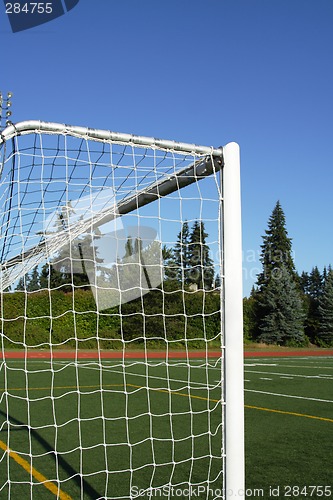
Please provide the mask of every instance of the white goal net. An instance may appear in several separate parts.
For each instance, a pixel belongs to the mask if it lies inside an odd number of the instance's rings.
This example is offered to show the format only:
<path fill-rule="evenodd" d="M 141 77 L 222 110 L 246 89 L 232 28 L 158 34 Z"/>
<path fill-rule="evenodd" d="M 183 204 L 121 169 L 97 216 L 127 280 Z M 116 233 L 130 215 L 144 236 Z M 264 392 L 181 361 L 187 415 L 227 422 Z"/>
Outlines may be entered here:
<path fill-rule="evenodd" d="M 8 126 L 0 136 L 0 227 L 1 350 L 0 367 L 0 498 L 120 499 L 149 498 L 239 498 L 244 485 L 243 424 L 240 201 L 238 145 L 230 144 L 223 148 L 213 148 L 56 124 L 30 121 Z"/>

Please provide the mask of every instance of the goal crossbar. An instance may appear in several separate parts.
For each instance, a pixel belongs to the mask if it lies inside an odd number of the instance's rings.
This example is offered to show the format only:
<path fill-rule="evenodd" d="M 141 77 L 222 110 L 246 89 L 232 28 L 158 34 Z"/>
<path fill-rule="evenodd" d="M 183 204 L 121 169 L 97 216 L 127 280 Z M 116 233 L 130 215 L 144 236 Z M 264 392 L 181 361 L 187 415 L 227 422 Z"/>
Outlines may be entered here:
<path fill-rule="evenodd" d="M 215 157 L 223 157 L 223 148 L 215 148 L 180 142 L 169 140 L 163 140 L 155 138 L 115 132 L 105 130 L 93 129 L 84 127 L 68 125 L 58 123 L 33 120 L 27 120 L 9 126 L 0 133 L 0 144 L 5 141 L 13 138 L 19 135 L 25 135 L 31 133 L 38 133 L 61 134 L 70 135 L 74 137 L 80 137 L 92 139 L 98 141 L 111 141 L 123 144 L 132 144 L 136 146 L 162 149 L 163 150 L 169 150 L 186 153 L 192 153 L 196 155 L 211 155 Z"/>

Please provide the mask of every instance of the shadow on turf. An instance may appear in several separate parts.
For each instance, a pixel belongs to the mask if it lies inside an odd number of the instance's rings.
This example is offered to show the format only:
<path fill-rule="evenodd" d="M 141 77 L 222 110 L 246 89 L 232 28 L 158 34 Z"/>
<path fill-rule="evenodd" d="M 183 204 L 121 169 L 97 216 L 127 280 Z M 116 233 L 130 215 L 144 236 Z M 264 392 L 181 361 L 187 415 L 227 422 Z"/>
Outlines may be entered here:
<path fill-rule="evenodd" d="M 51 452 L 51 454 L 55 462 L 57 460 L 59 465 L 67 472 L 69 476 L 72 476 L 72 480 L 76 483 L 79 489 L 84 491 L 85 494 L 89 495 L 92 499 L 96 499 L 101 495 L 82 477 L 81 477 L 77 471 L 60 455 L 56 455 L 53 449 L 47 441 L 38 434 L 38 432 L 30 428 L 25 424 L 21 421 L 16 418 L 9 415 L 2 410 L 0 410 L 0 414 L 4 416 L 9 422 L 11 421 L 14 423 L 30 430 L 31 435 L 40 443 L 47 452 Z"/>

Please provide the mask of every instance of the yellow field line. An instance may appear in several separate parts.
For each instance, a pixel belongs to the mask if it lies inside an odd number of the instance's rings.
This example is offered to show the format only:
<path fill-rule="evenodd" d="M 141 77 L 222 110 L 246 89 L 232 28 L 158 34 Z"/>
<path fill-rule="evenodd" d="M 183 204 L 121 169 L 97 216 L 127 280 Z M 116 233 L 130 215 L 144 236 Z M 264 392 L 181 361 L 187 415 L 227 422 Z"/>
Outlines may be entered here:
<path fill-rule="evenodd" d="M 333 423 L 333 419 L 322 417 L 305 414 L 280 410 L 266 408 L 248 405 L 243 406 L 248 409 L 253 409 L 270 412 L 288 415 L 301 417 L 319 420 Z M 193 395 L 185 393 L 181 393 L 176 391 L 171 391 L 163 389 L 154 388 L 150 388 L 150 390 L 156 391 L 164 393 L 171 393 L 179 396 L 188 397 L 214 402 L 219 402 L 220 400 L 210 398 L 206 398 L 201 396 Z M 126 385 L 137 388 L 143 388 L 145 387 L 137 385 L 131 384 Z"/>
<path fill-rule="evenodd" d="M 150 390 L 163 393 L 172 394 L 179 395 L 177 396 L 189 397 L 192 399 L 197 399 L 207 401 L 216 402 L 220 402 L 220 400 L 212 399 L 186 393 L 181 393 L 177 391 L 175 391 L 164 389 L 154 388 L 150 387 L 149 390 Z M 138 385 L 131 384 L 127 384 L 127 386 L 142 389 L 146 387 Z"/>
<path fill-rule="evenodd" d="M 299 413 L 280 410 L 266 408 L 264 407 L 260 407 L 248 405 L 245 405 L 245 408 L 251 409 L 255 409 L 257 410 L 270 412 L 282 414 L 295 416 L 318 420 L 325 421 L 333 423 L 333 419 L 316 416 L 305 414 Z"/>
<path fill-rule="evenodd" d="M 57 496 L 61 500 L 72 500 L 72 497 L 65 493 L 57 486 L 53 482 L 49 481 L 46 477 L 35 469 L 31 464 L 16 453 L 8 448 L 4 442 L 0 440 L 0 448 L 7 452 L 11 458 L 25 470 L 28 474 L 32 476 L 53 494 Z"/>
<path fill-rule="evenodd" d="M 81 385 L 78 387 L 77 385 L 73 386 L 55 386 L 52 388 L 57 389 L 78 389 L 96 388 L 100 388 L 100 385 L 93 384 L 95 385 Z M 28 391 L 29 390 L 34 391 L 38 391 L 45 390 L 50 391 L 51 386 L 47 386 L 49 387 L 28 387 Z M 102 388 L 109 387 L 122 387 L 125 385 L 123 384 L 103 384 Z M 26 391 L 27 389 L 26 387 L 22 387 L 18 388 L 12 388 L 8 389 L 8 392 L 15 391 Z M 5 392 L 5 389 L 0 389 L 0 392 Z"/>
<path fill-rule="evenodd" d="M 322 417 L 299 413 L 273 409 L 248 405 L 244 405 L 245 408 L 250 409 L 256 409 L 256 410 L 295 416 L 307 418 L 329 422 L 333 423 L 333 419 Z M 184 397 L 189 397 L 192 399 L 197 399 L 216 403 L 221 400 L 216 399 L 208 398 L 201 396 L 164 389 L 154 388 L 150 387 L 149 390 L 169 394 L 173 394 Z M 53 389 L 77 389 L 77 386 L 57 386 Z M 111 387 L 124 387 L 124 384 L 107 384 L 102 387 L 104 388 Z M 146 387 L 139 385 L 131 384 L 127 383 L 126 386 L 135 388 L 139 389 L 143 389 Z M 35 387 L 29 389 L 33 390 L 50 390 L 50 387 Z M 88 385 L 84 386 L 80 386 L 80 388 L 93 388 L 100 387 L 97 385 Z M 16 391 L 25 390 L 25 388 L 11 388 L 10 391 Z"/>

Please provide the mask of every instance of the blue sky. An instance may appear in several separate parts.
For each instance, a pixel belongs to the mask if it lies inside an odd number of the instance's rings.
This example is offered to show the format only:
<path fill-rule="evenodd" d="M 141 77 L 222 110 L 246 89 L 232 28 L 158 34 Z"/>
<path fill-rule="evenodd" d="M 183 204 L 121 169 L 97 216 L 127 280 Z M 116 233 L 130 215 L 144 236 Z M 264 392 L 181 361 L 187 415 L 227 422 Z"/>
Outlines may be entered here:
<path fill-rule="evenodd" d="M 267 221 L 278 199 L 285 212 L 289 235 L 292 239 L 297 271 L 310 271 L 312 267 L 333 264 L 332 198 L 333 132 L 333 68 L 332 59 L 333 37 L 333 2 L 329 0 L 172 0 L 166 2 L 147 0 L 80 0 L 79 4 L 66 15 L 41 26 L 15 34 L 11 32 L 4 5 L 0 3 L 0 40 L 2 51 L 0 86 L 1 91 L 12 90 L 15 94 L 13 104 L 14 121 L 37 119 L 81 125 L 206 145 L 220 146 L 234 140 L 241 146 L 244 271 L 244 293 L 248 294 L 260 268 L 259 251 Z"/>

